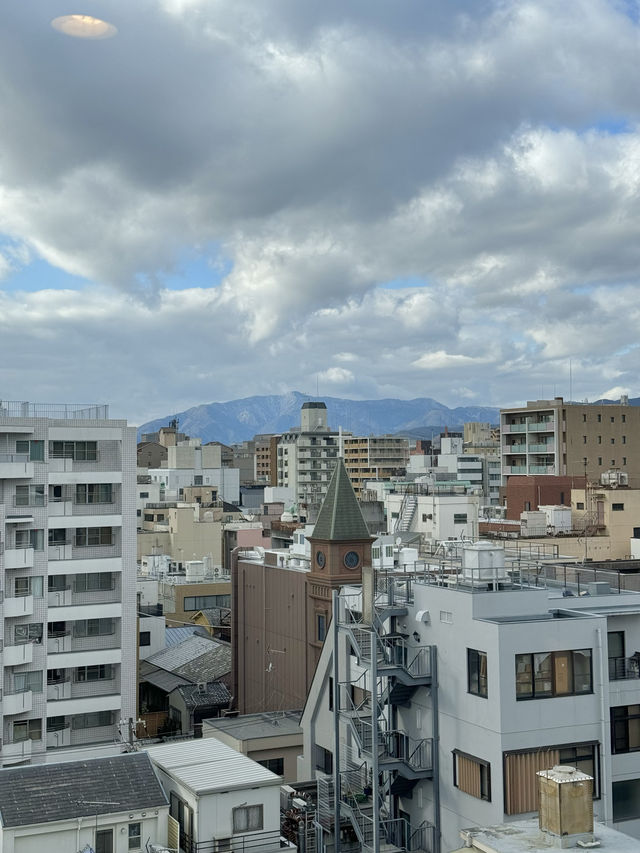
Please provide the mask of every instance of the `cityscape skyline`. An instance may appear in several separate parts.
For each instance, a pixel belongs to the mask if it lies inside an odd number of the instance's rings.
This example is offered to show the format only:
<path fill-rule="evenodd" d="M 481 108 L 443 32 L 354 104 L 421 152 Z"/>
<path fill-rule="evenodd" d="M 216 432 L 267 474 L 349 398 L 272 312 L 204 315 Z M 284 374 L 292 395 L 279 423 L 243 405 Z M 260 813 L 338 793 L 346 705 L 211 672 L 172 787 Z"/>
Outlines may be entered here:
<path fill-rule="evenodd" d="M 1 108 L 5 118 L 0 150 L 0 352 L 3 399 L 108 401 L 112 414 L 136 424 L 205 402 L 287 391 L 360 399 L 432 397 L 446 405 L 506 405 L 558 395 L 578 400 L 640 395 L 635 371 L 640 323 L 637 228 L 640 95 L 636 88 L 639 23 L 633 4 L 584 0 L 563 8 L 550 0 L 386 4 L 380 0 L 308 7 L 282 0 L 259 6 L 245 0 L 141 0 L 137 4 L 91 1 L 85 11 L 113 23 L 118 33 L 100 42 L 73 38 L 49 26 L 61 8 L 51 0 L 3 8 L 0 38 Z"/>

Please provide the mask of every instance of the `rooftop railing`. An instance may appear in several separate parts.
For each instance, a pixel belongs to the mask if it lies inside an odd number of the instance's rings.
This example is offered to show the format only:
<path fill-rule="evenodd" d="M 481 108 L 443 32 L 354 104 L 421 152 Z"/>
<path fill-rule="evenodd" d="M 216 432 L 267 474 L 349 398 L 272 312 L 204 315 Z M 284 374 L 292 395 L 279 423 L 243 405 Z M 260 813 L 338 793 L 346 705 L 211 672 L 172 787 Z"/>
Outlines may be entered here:
<path fill-rule="evenodd" d="M 0 417 L 31 418 L 47 418 L 69 420 L 101 420 L 108 419 L 108 405 L 90 404 L 44 403 L 34 403 L 22 401 L 0 401 Z"/>

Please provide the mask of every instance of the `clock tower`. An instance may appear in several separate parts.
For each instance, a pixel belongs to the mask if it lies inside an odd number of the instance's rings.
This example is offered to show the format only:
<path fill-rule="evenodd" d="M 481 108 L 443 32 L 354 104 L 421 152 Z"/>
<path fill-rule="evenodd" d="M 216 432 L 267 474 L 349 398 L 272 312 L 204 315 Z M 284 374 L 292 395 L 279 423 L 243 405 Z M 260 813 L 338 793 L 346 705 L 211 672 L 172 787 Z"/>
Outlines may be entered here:
<path fill-rule="evenodd" d="M 362 565 L 370 565 L 372 540 L 342 459 L 338 457 L 335 468 L 312 535 L 309 539 L 311 550 L 310 572 L 306 578 L 307 620 L 307 680 L 310 685 L 331 618 L 333 590 L 349 583 L 361 584 Z"/>

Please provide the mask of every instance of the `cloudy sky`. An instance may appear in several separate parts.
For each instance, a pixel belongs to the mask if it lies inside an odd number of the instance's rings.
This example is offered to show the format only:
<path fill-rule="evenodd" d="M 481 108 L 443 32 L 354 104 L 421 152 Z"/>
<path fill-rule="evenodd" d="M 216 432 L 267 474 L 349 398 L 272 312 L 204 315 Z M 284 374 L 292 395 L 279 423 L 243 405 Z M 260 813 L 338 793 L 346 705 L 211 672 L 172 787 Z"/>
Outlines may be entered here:
<path fill-rule="evenodd" d="M 640 11 L 636 0 L 322 0 L 88 0 L 67 5 L 61 0 L 11 1 L 0 8 L 0 399 L 111 403 L 111 413 L 136 423 L 205 402 L 290 390 L 358 398 L 431 396 L 448 405 L 504 405 L 568 392 L 571 363 L 573 399 L 640 394 Z M 72 38 L 51 28 L 51 19 L 72 12 L 91 14 L 114 23 L 118 35 L 101 41 Z"/>

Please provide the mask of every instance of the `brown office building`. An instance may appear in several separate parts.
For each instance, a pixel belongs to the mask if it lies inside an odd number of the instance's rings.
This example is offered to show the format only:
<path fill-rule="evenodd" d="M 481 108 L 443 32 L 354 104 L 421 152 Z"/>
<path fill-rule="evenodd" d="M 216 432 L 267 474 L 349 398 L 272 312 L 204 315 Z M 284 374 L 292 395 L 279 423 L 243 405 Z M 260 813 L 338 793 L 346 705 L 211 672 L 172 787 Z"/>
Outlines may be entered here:
<path fill-rule="evenodd" d="M 275 710 L 301 709 L 304 705 L 331 618 L 333 590 L 347 583 L 360 583 L 362 565 L 371 563 L 371 538 L 342 460 L 338 460 L 311 538 L 311 560 L 285 550 L 266 550 L 263 556 L 260 551 L 236 549 L 232 556 L 232 623 L 233 693 L 237 709 L 242 713 Z"/>

